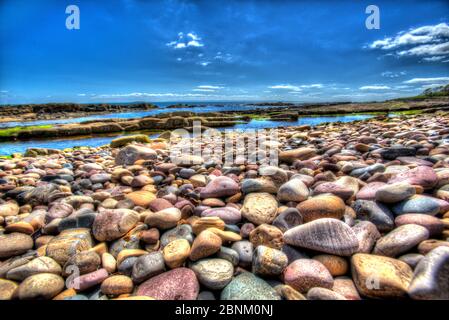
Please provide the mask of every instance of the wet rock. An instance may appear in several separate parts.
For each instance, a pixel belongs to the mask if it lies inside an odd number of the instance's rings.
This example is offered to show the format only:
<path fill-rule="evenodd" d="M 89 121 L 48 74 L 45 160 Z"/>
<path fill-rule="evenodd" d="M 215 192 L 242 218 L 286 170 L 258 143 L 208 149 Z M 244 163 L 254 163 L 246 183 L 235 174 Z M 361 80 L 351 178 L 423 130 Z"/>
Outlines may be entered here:
<path fill-rule="evenodd" d="M 102 282 L 101 287 L 101 292 L 104 294 L 108 295 L 117 296 L 123 294 L 127 294 L 132 292 L 134 286 L 132 281 L 129 277 L 122 275 L 115 275 L 110 277 L 109 277 Z"/>
<path fill-rule="evenodd" d="M 417 151 L 413 148 L 409 147 L 393 147 L 389 148 L 385 148 L 381 150 L 379 152 L 382 157 L 383 158 L 387 160 L 393 160 L 399 157 L 402 157 L 415 156 L 416 152 Z"/>
<path fill-rule="evenodd" d="M 192 228 L 190 225 L 182 224 L 184 225 L 179 225 L 174 228 L 164 232 L 160 239 L 160 241 L 161 247 L 165 247 L 167 245 L 171 242 L 178 239 L 183 239 L 188 240 L 189 244 L 193 243 L 193 239 Z M 199 231 L 198 234 L 200 233 Z"/>
<path fill-rule="evenodd" d="M 292 163 L 296 160 L 306 160 L 311 158 L 315 156 L 316 154 L 316 149 L 312 148 L 299 148 L 297 149 L 289 150 L 285 151 L 281 151 L 279 154 L 279 159 L 281 162 Z"/>
<path fill-rule="evenodd" d="M 137 135 L 131 135 L 118 138 L 112 140 L 110 144 L 111 148 L 117 148 L 122 147 L 128 144 L 133 142 L 146 143 L 150 143 L 151 141 L 147 135 L 139 134 Z"/>
<path fill-rule="evenodd" d="M 376 254 L 390 256 L 394 257 L 402 253 L 406 252 L 428 238 L 429 237 L 429 233 L 427 229 L 421 226 L 413 224 L 407 224 L 397 228 L 378 240 L 374 249 L 373 253 Z"/>
<path fill-rule="evenodd" d="M 408 198 L 414 195 L 416 191 L 414 187 L 407 183 L 401 182 L 389 184 L 382 187 L 378 189 L 375 195 L 376 200 L 385 203 L 394 203 L 399 202 Z"/>
<path fill-rule="evenodd" d="M 415 168 L 398 174 L 397 174 L 389 180 L 389 183 L 393 183 L 400 182 L 407 183 L 411 185 L 417 185 L 421 186 L 425 189 L 430 189 L 434 187 L 438 182 L 438 177 L 433 169 L 427 166 L 419 166 Z"/>
<path fill-rule="evenodd" d="M 243 272 L 232 280 L 226 287 L 222 290 L 220 298 L 222 300 L 280 300 L 280 296 L 268 283 L 256 276 L 252 274 L 247 272 Z"/>
<path fill-rule="evenodd" d="M 141 191 L 137 191 L 131 192 L 126 195 L 126 199 L 131 200 L 134 205 L 139 206 L 144 208 L 149 207 L 150 204 L 156 199 L 156 195 L 150 191 L 140 190 Z"/>
<path fill-rule="evenodd" d="M 286 269 L 284 270 L 283 277 L 285 284 L 292 286 L 295 289 L 302 293 L 306 292 L 310 289 L 314 287 L 319 287 L 331 289 L 333 285 L 333 279 L 327 268 L 322 264 L 316 260 L 308 259 L 298 259 L 288 265 Z"/>
<path fill-rule="evenodd" d="M 234 267 L 229 261 L 221 259 L 202 259 L 192 264 L 190 267 L 195 273 L 197 277 L 199 282 L 205 287 L 212 290 L 220 290 L 224 288 L 232 279 L 234 271 Z"/>
<path fill-rule="evenodd" d="M 253 252 L 254 248 L 251 242 L 245 240 L 241 241 L 237 241 L 230 247 L 238 253 L 239 259 L 239 266 L 243 267 L 244 268 L 251 266 L 252 261 L 253 257 Z"/>
<path fill-rule="evenodd" d="M 154 252 L 147 254 L 143 255 L 137 258 L 133 266 L 132 271 L 132 278 L 135 283 L 140 283 L 161 273 L 165 271 L 165 267 L 164 258 L 162 253 L 158 251 Z"/>
<path fill-rule="evenodd" d="M 152 149 L 148 147 L 141 145 L 128 145 L 120 150 L 115 159 L 115 163 L 118 165 L 130 165 L 134 164 L 138 160 L 153 160 L 157 159 L 157 152 Z"/>
<path fill-rule="evenodd" d="M 444 247 L 449 247 L 449 241 L 437 240 L 433 239 L 429 239 L 429 240 L 422 241 L 418 246 L 418 252 L 421 254 L 426 255 L 431 251 L 436 248 L 441 246 Z"/>
<path fill-rule="evenodd" d="M 288 264 L 288 258 L 286 254 L 279 250 L 268 247 L 267 246 L 259 245 L 254 252 L 254 255 L 252 263 L 252 272 L 264 276 L 273 276 L 280 275 Z"/>
<path fill-rule="evenodd" d="M 141 174 L 142 175 L 135 176 L 131 181 L 130 186 L 134 188 L 138 188 L 143 187 L 147 185 L 155 183 L 154 182 L 154 181 L 151 177 Z"/>
<path fill-rule="evenodd" d="M 228 261 L 235 267 L 239 264 L 239 253 L 236 251 L 230 248 L 222 246 L 217 254 L 217 257 Z"/>
<path fill-rule="evenodd" d="M 28 235 L 21 233 L 17 233 L 15 232 L 10 234 L 0 234 L 0 257 L 3 261 L 3 259 L 19 255 L 24 253 L 33 248 L 34 243 L 32 238 Z"/>
<path fill-rule="evenodd" d="M 276 217 L 277 213 L 278 204 L 275 198 L 271 194 L 267 193 L 249 193 L 245 198 L 243 206 L 241 210 L 241 215 L 253 223 L 259 225 L 264 223 L 271 224 Z"/>
<path fill-rule="evenodd" d="M 299 202 L 303 201 L 307 199 L 309 195 L 309 190 L 307 186 L 299 179 L 291 179 L 291 180 L 283 184 L 279 189 L 277 193 L 277 198 L 279 201 L 288 202 L 288 201 Z"/>
<path fill-rule="evenodd" d="M 439 236 L 444 230 L 444 223 L 439 219 L 435 217 L 429 215 L 423 214 L 404 214 L 396 217 L 395 221 L 395 225 L 399 227 L 400 226 L 408 224 L 414 224 L 422 226 L 427 229 L 429 233 L 429 237 Z"/>
<path fill-rule="evenodd" d="M 313 259 L 318 261 L 322 263 L 329 271 L 332 276 L 340 276 L 346 274 L 348 270 L 348 264 L 347 260 L 341 257 L 332 255 L 328 255 L 324 254 L 325 255 L 318 255 L 313 257 Z"/>
<path fill-rule="evenodd" d="M 241 214 L 239 210 L 235 208 L 227 206 L 228 207 L 214 208 L 204 210 L 201 214 L 202 217 L 218 217 L 222 220 L 227 224 L 235 224 L 240 222 L 241 220 Z"/>
<path fill-rule="evenodd" d="M 199 284 L 195 274 L 192 270 L 181 267 L 162 273 L 147 280 L 139 286 L 136 292 L 137 295 L 147 296 L 159 300 L 195 300 L 199 293 Z"/>
<path fill-rule="evenodd" d="M 12 281 L 4 279 L 0 279 L 0 301 L 5 300 L 12 300 L 12 299 L 17 288 L 18 288 L 18 284 Z"/>
<path fill-rule="evenodd" d="M 174 208 L 169 208 L 156 212 L 149 212 L 145 219 L 145 223 L 151 227 L 155 227 L 159 229 L 169 229 L 175 227 L 177 223 L 181 218 L 182 214 L 179 209 L 172 207 Z"/>
<path fill-rule="evenodd" d="M 274 287 L 277 293 L 285 300 L 308 300 L 304 297 L 305 296 L 290 286 L 281 284 Z"/>
<path fill-rule="evenodd" d="M 449 247 L 437 247 L 428 253 L 416 266 L 412 281 L 408 289 L 408 293 L 412 299 L 427 300 L 449 300 Z"/>
<path fill-rule="evenodd" d="M 368 221 L 372 222 L 377 228 L 381 232 L 391 231 L 394 227 L 394 217 L 392 213 L 389 208 L 385 205 L 381 203 L 373 201 L 363 200 L 356 200 L 352 205 L 352 207 L 356 213 L 356 217 L 361 220 Z"/>
<path fill-rule="evenodd" d="M 106 269 L 107 272 L 111 274 L 115 272 L 116 270 L 117 264 L 115 259 L 114 256 L 107 252 L 104 252 L 101 256 L 101 264 L 102 268 Z"/>
<path fill-rule="evenodd" d="M 283 232 L 294 227 L 303 223 L 303 219 L 302 216 L 296 208 L 288 208 L 280 213 L 275 219 L 272 224 Z"/>
<path fill-rule="evenodd" d="M 358 251 L 358 240 L 353 230 L 349 226 L 338 220 L 330 218 L 323 218 L 292 228 L 284 233 L 284 239 L 285 243 L 295 246 L 305 248 L 336 255 L 348 256 Z"/>
<path fill-rule="evenodd" d="M 51 299 L 63 290 L 64 286 L 64 281 L 61 276 L 50 273 L 40 273 L 31 276 L 25 279 L 19 286 L 17 290 L 17 295 L 20 300 L 42 299 L 47 300 Z"/>
<path fill-rule="evenodd" d="M 18 214 L 19 212 L 19 207 L 16 203 L 12 202 L 7 202 L 3 204 L 0 204 L 0 217 L 14 216 Z"/>
<path fill-rule="evenodd" d="M 364 296 L 372 298 L 394 298 L 405 297 L 413 275 L 412 269 L 405 263 L 399 260 L 387 257 L 374 255 L 364 254 L 359 253 L 352 256 L 351 261 L 351 267 L 354 281 L 359 292 Z"/>
<path fill-rule="evenodd" d="M 262 245 L 277 249 L 281 248 L 283 244 L 283 232 L 274 226 L 266 224 L 262 224 L 250 232 L 249 239 L 255 248 L 256 246 Z"/>
<path fill-rule="evenodd" d="M 39 257 L 25 264 L 12 269 L 7 272 L 6 277 L 8 280 L 22 281 L 26 278 L 35 274 L 44 273 L 50 273 L 60 275 L 62 270 L 60 265 L 52 259 L 44 256 L 45 257 Z"/>
<path fill-rule="evenodd" d="M 256 179 L 245 179 L 242 181 L 241 188 L 243 194 L 256 193 L 265 193 L 276 194 L 278 190 L 278 186 L 276 186 L 275 182 L 269 177 L 260 177 Z"/>
<path fill-rule="evenodd" d="M 163 252 L 164 260 L 167 266 L 173 269 L 182 266 L 187 258 L 189 257 L 190 251 L 190 245 L 188 241 L 184 239 L 179 239 L 172 241 L 164 247 Z"/>
<path fill-rule="evenodd" d="M 48 244 L 46 248 L 46 255 L 52 258 L 61 265 L 64 265 L 71 256 L 79 252 L 90 249 L 93 244 L 92 238 L 88 229 L 70 229 L 62 232 L 57 236 L 52 239 Z"/>
<path fill-rule="evenodd" d="M 323 288 L 315 287 L 310 289 L 307 293 L 307 299 L 310 300 L 347 300 L 344 296 L 340 294 L 329 289 Z"/>
<path fill-rule="evenodd" d="M 77 290 L 82 291 L 86 290 L 95 286 L 102 283 L 104 280 L 108 278 L 108 272 L 104 269 L 100 269 L 80 276 L 75 278 L 69 283 L 70 287 L 71 287 Z"/>
<path fill-rule="evenodd" d="M 135 226 L 139 220 L 139 216 L 137 212 L 127 209 L 106 209 L 99 212 L 96 217 L 92 227 L 92 231 L 95 238 L 99 241 L 111 241 L 119 238 L 125 234 Z"/>
<path fill-rule="evenodd" d="M 354 283 L 351 278 L 342 276 L 343 277 L 338 277 L 334 278 L 334 284 L 332 290 L 333 291 L 340 294 L 346 298 L 348 300 L 359 300 L 361 299 L 356 287 Z"/>
<path fill-rule="evenodd" d="M 370 253 L 375 243 L 381 236 L 381 235 L 374 224 L 368 221 L 360 221 L 354 226 L 352 228 L 358 240 L 359 245 L 358 252 L 361 253 Z"/>
<path fill-rule="evenodd" d="M 72 273 L 75 267 L 80 275 L 92 272 L 96 270 L 100 267 L 101 263 L 101 259 L 97 252 L 91 251 L 82 251 L 74 254 L 75 255 L 70 256 L 64 266 L 64 271 L 63 276 L 67 276 Z"/>
<path fill-rule="evenodd" d="M 369 200 L 374 201 L 376 197 L 377 190 L 387 185 L 383 182 L 370 182 L 360 189 L 358 193 L 356 195 L 356 199 L 359 200 Z"/>
<path fill-rule="evenodd" d="M 232 196 L 240 191 L 239 185 L 232 179 L 225 176 L 221 176 L 214 179 L 203 188 L 200 193 L 200 198 L 218 198 Z"/>
<path fill-rule="evenodd" d="M 424 256 L 420 254 L 416 253 L 411 253 L 403 255 L 397 258 L 400 260 L 406 263 L 413 269 L 414 269 Z"/>
<path fill-rule="evenodd" d="M 195 261 L 200 259 L 214 254 L 219 251 L 222 244 L 221 238 L 212 232 L 208 230 L 204 230 L 195 238 L 191 248 L 190 255 L 190 260 Z"/>
<path fill-rule="evenodd" d="M 303 218 L 305 222 L 309 222 L 317 219 L 326 218 L 330 218 L 341 219 L 345 212 L 345 204 L 341 198 L 333 195 L 319 195 L 321 196 L 316 196 L 300 203 L 297 207 Z"/>
<path fill-rule="evenodd" d="M 344 185 L 342 185 L 332 182 L 323 182 L 325 183 L 321 183 L 317 186 L 315 188 L 313 192 L 314 195 L 327 194 L 333 194 L 333 195 L 338 197 L 345 201 L 352 197 L 354 193 L 354 191 L 350 188 Z"/>
<path fill-rule="evenodd" d="M 419 213 L 431 215 L 436 215 L 440 210 L 440 202 L 436 199 L 432 197 L 420 195 L 416 195 L 407 199 L 396 204 L 392 207 L 392 211 L 397 215 L 405 214 L 410 213 Z"/>

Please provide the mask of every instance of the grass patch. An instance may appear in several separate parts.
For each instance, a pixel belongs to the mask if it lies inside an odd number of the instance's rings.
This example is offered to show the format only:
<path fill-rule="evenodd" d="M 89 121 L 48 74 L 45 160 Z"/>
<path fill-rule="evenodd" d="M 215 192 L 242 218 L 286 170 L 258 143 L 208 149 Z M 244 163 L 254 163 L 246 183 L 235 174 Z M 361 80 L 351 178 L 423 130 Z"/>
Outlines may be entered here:
<path fill-rule="evenodd" d="M 425 111 L 420 109 L 416 109 L 414 110 L 410 110 L 398 111 L 394 111 L 390 112 L 390 114 L 399 115 L 415 115 L 420 114 L 424 112 Z"/>
<path fill-rule="evenodd" d="M 251 113 L 247 114 L 243 113 L 244 114 L 238 114 L 238 117 L 247 117 L 253 120 L 267 120 L 269 119 L 269 115 L 263 114 L 264 115 L 259 114 L 255 114 Z"/>
<path fill-rule="evenodd" d="M 347 116 L 366 115 L 371 115 L 376 116 L 381 115 L 385 115 L 389 112 L 385 111 L 373 111 L 369 112 L 360 112 L 340 113 L 333 113 L 313 114 L 300 114 L 299 116 L 300 118 L 307 117 L 336 117 Z"/>
<path fill-rule="evenodd" d="M 20 132 L 25 130 L 42 129 L 46 129 L 54 127 L 51 125 L 40 125 L 38 126 L 22 126 L 0 129 L 0 137 L 9 137 L 17 135 Z"/>

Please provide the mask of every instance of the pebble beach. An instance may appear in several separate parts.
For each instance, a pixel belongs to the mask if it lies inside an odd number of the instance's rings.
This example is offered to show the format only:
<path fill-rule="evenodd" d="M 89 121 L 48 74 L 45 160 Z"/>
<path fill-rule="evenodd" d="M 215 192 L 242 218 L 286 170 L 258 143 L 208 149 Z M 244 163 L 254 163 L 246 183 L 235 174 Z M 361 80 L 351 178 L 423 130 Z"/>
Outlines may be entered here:
<path fill-rule="evenodd" d="M 0 159 L 0 300 L 9 300 L 349 300 L 380 299 L 449 300 L 449 115 L 446 111 L 388 118 L 379 117 L 348 123 L 332 123 L 278 128 L 278 166 L 262 163 L 223 164 L 222 159 L 192 163 L 190 154 L 175 163 L 170 158 L 170 141 L 165 133 L 154 139 L 130 138 L 115 140 L 108 146 L 58 150 L 31 148 L 24 154 Z"/>

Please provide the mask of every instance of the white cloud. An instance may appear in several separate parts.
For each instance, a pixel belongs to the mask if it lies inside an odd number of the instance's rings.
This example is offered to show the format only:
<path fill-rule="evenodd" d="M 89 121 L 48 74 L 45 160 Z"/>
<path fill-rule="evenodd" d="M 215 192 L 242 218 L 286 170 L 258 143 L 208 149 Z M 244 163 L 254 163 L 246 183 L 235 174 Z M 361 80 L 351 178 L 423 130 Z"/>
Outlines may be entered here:
<path fill-rule="evenodd" d="M 173 47 L 176 49 L 185 48 L 186 47 L 185 43 L 178 43 Z"/>
<path fill-rule="evenodd" d="M 268 87 L 268 88 L 273 89 L 284 89 L 294 91 L 301 91 L 301 89 L 300 87 L 288 84 L 279 84 L 281 85 L 276 85 Z"/>
<path fill-rule="evenodd" d="M 83 97 L 87 95 L 84 93 L 80 93 L 82 94 L 79 94 L 77 95 Z"/>
<path fill-rule="evenodd" d="M 204 46 L 204 45 L 196 40 L 192 40 L 188 42 L 187 45 L 187 46 L 200 47 Z"/>
<path fill-rule="evenodd" d="M 193 89 L 193 91 L 204 92 L 213 92 L 217 91 L 213 89 L 209 89 L 195 88 L 197 89 Z"/>
<path fill-rule="evenodd" d="M 175 49 L 181 49 L 189 47 L 203 47 L 204 45 L 201 41 L 201 39 L 196 33 L 192 32 L 188 33 L 186 37 L 190 39 L 185 40 L 184 33 L 179 31 L 178 35 L 178 39 L 177 40 L 166 43 L 166 45 Z"/>
<path fill-rule="evenodd" d="M 411 88 L 411 86 L 405 85 L 398 85 L 393 88 L 398 89 L 406 89 Z"/>
<path fill-rule="evenodd" d="M 209 65 L 211 62 L 206 62 L 208 61 L 204 62 L 201 62 L 200 65 L 205 66 Z"/>
<path fill-rule="evenodd" d="M 434 62 L 435 61 L 439 61 L 446 58 L 448 56 L 433 56 L 431 57 L 422 58 L 424 59 L 422 60 Z"/>
<path fill-rule="evenodd" d="M 193 89 L 193 91 L 204 92 L 216 92 L 216 91 L 224 88 L 223 86 L 209 85 L 200 85 Z"/>
<path fill-rule="evenodd" d="M 300 88 L 323 88 L 323 85 L 321 84 L 312 84 L 308 85 L 301 85 Z"/>
<path fill-rule="evenodd" d="M 195 33 L 191 32 L 186 35 L 191 38 L 193 40 L 200 40 L 200 39 Z"/>
<path fill-rule="evenodd" d="M 102 98 L 113 98 L 132 97 L 201 97 L 205 95 L 203 94 L 181 93 L 154 93 L 136 92 L 132 92 L 134 93 L 114 94 L 102 94 L 97 96 L 97 97 Z"/>
<path fill-rule="evenodd" d="M 207 85 L 201 85 L 197 86 L 197 88 L 204 89 L 209 89 L 216 90 L 225 88 L 222 86 Z"/>
<path fill-rule="evenodd" d="M 447 82 L 449 81 L 449 77 L 436 77 L 432 78 L 415 78 L 405 81 L 404 82 L 404 83 L 409 84 L 418 84 L 423 83 L 442 82 Z"/>
<path fill-rule="evenodd" d="M 175 60 L 179 61 L 182 61 L 182 58 L 179 57 Z"/>
<path fill-rule="evenodd" d="M 430 44 L 422 45 L 406 50 L 401 51 L 397 53 L 400 56 L 429 56 L 445 55 L 449 54 L 449 41 L 444 43 L 438 44 Z"/>
<path fill-rule="evenodd" d="M 392 89 L 388 86 L 382 85 L 371 85 L 367 86 L 363 86 L 358 89 L 362 90 L 383 90 Z"/>
<path fill-rule="evenodd" d="M 409 34 L 404 34 L 393 38 L 387 38 L 383 40 L 378 40 L 373 42 L 370 46 L 372 49 L 379 48 L 384 50 L 396 48 L 402 46 L 414 44 L 422 44 L 427 43 L 432 41 L 432 36 L 416 36 Z"/>
<path fill-rule="evenodd" d="M 417 28 L 399 32 L 395 37 L 388 37 L 381 40 L 375 41 L 368 46 L 373 49 L 377 48 L 384 49 L 384 50 L 397 48 L 402 46 L 420 44 L 435 42 L 441 41 L 441 39 L 449 37 L 449 26 L 445 23 L 440 24 L 431 26 L 425 26 Z"/>
<path fill-rule="evenodd" d="M 404 75 L 407 73 L 404 71 L 398 72 L 385 71 L 380 74 L 384 77 L 393 78 L 396 78 Z"/>
<path fill-rule="evenodd" d="M 441 24 L 425 26 L 400 32 L 394 37 L 387 37 L 381 40 L 376 40 L 367 46 L 372 49 L 391 50 L 395 50 L 394 55 L 401 57 L 404 56 L 415 56 L 420 57 L 444 55 L 449 54 L 449 25 L 445 23 L 439 23 Z M 423 61 L 439 61 L 424 58 Z M 390 56 L 393 53 L 389 53 Z"/>
<path fill-rule="evenodd" d="M 219 60 L 221 60 L 225 62 L 232 62 L 233 58 L 233 56 L 232 55 L 228 53 L 224 54 L 223 53 L 219 51 L 219 53 L 218 51 L 214 57 L 214 59 Z"/>
<path fill-rule="evenodd" d="M 425 85 L 422 85 L 421 87 L 422 89 L 426 89 L 439 87 L 442 85 L 440 84 L 429 84 Z"/>

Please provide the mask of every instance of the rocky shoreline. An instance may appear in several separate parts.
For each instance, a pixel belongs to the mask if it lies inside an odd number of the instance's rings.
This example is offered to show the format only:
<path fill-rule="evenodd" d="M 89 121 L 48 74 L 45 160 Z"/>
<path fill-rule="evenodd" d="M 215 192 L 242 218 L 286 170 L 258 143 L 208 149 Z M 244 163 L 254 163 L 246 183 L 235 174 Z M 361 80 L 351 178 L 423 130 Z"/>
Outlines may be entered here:
<path fill-rule="evenodd" d="M 265 299 L 280 300 L 449 299 L 449 114 L 441 113 L 382 119 L 372 119 L 351 123 L 279 128 L 279 165 L 275 167 L 259 163 L 222 166 L 219 159 L 191 164 L 192 156 L 185 155 L 177 165 L 170 160 L 168 135 L 164 134 L 150 141 L 123 143 L 118 147 L 107 147 L 58 150 L 32 149 L 26 156 L 0 160 L 0 299 L 106 300 L 152 300 Z"/>
<path fill-rule="evenodd" d="M 156 105 L 148 103 L 120 104 L 86 104 L 64 103 L 49 103 L 47 104 L 36 104 L 6 105 L 0 106 L 0 122 L 15 122 L 43 120 L 68 119 L 82 117 L 92 115 L 97 115 L 133 111 L 144 111 L 159 108 Z"/>
<path fill-rule="evenodd" d="M 342 104 L 304 105 L 283 104 L 282 110 L 279 106 L 262 107 L 258 107 L 252 110 L 238 111 L 228 111 L 196 113 L 187 111 L 170 112 L 152 116 L 125 119 L 115 118 L 92 120 L 75 123 L 52 125 L 44 128 L 38 127 L 24 127 L 7 134 L 0 134 L 0 141 L 40 139 L 82 136 L 101 134 L 107 134 L 144 131 L 156 131 L 171 130 L 179 128 L 191 128 L 194 121 L 200 121 L 203 127 L 231 127 L 239 123 L 246 123 L 255 118 L 277 121 L 297 121 L 300 116 L 307 116 L 361 114 L 372 114 L 382 118 L 393 112 L 432 113 L 441 110 L 449 110 L 449 97 L 441 97 L 419 101 L 397 102 L 393 103 L 389 102 L 362 104 L 354 104 L 348 103 Z M 151 109 L 158 106 L 146 106 Z M 143 106 L 136 104 L 135 108 Z M 50 112 L 49 117 L 53 117 Z"/>
<path fill-rule="evenodd" d="M 119 118 L 85 121 L 77 123 L 54 125 L 47 128 L 33 127 L 24 127 L 10 134 L 0 135 L 0 141 L 42 139 L 106 134 L 145 131 L 155 131 L 172 130 L 180 128 L 184 128 L 188 129 L 192 127 L 194 121 L 200 121 L 203 127 L 226 127 L 233 126 L 242 122 L 248 122 L 250 119 L 246 117 L 221 115 L 208 113 L 203 116 L 199 116 L 191 112 L 178 112 L 139 118 L 123 119 Z"/>
<path fill-rule="evenodd" d="M 274 114 L 286 114 L 288 119 L 292 115 L 299 116 L 322 115 L 348 114 L 359 113 L 382 113 L 386 114 L 390 112 L 412 111 L 427 112 L 431 113 L 440 110 L 449 110 L 449 96 L 439 96 L 413 100 L 414 99 L 400 100 L 393 100 L 382 102 L 356 103 L 345 102 L 339 103 L 327 103 L 301 104 L 281 102 L 265 102 L 245 104 L 247 106 L 253 106 L 254 110 L 236 111 L 221 111 L 216 113 L 224 116 L 228 115 L 241 116 L 260 116 L 269 117 Z M 76 104 L 72 103 L 60 104 L 53 104 L 19 105 L 8 105 L 0 106 L 0 122 L 23 122 L 41 120 L 52 120 L 77 118 L 87 116 L 126 112 L 131 111 L 144 111 L 162 108 L 154 104 L 148 103 L 114 104 Z M 202 104 L 175 104 L 163 108 L 168 110 L 176 108 L 191 108 L 205 106 Z M 190 113 L 197 116 L 207 116 L 211 113 L 195 113 Z M 169 113 L 158 116 L 161 117 L 168 117 Z M 217 106 L 225 106 L 222 104 L 213 104 Z"/>

